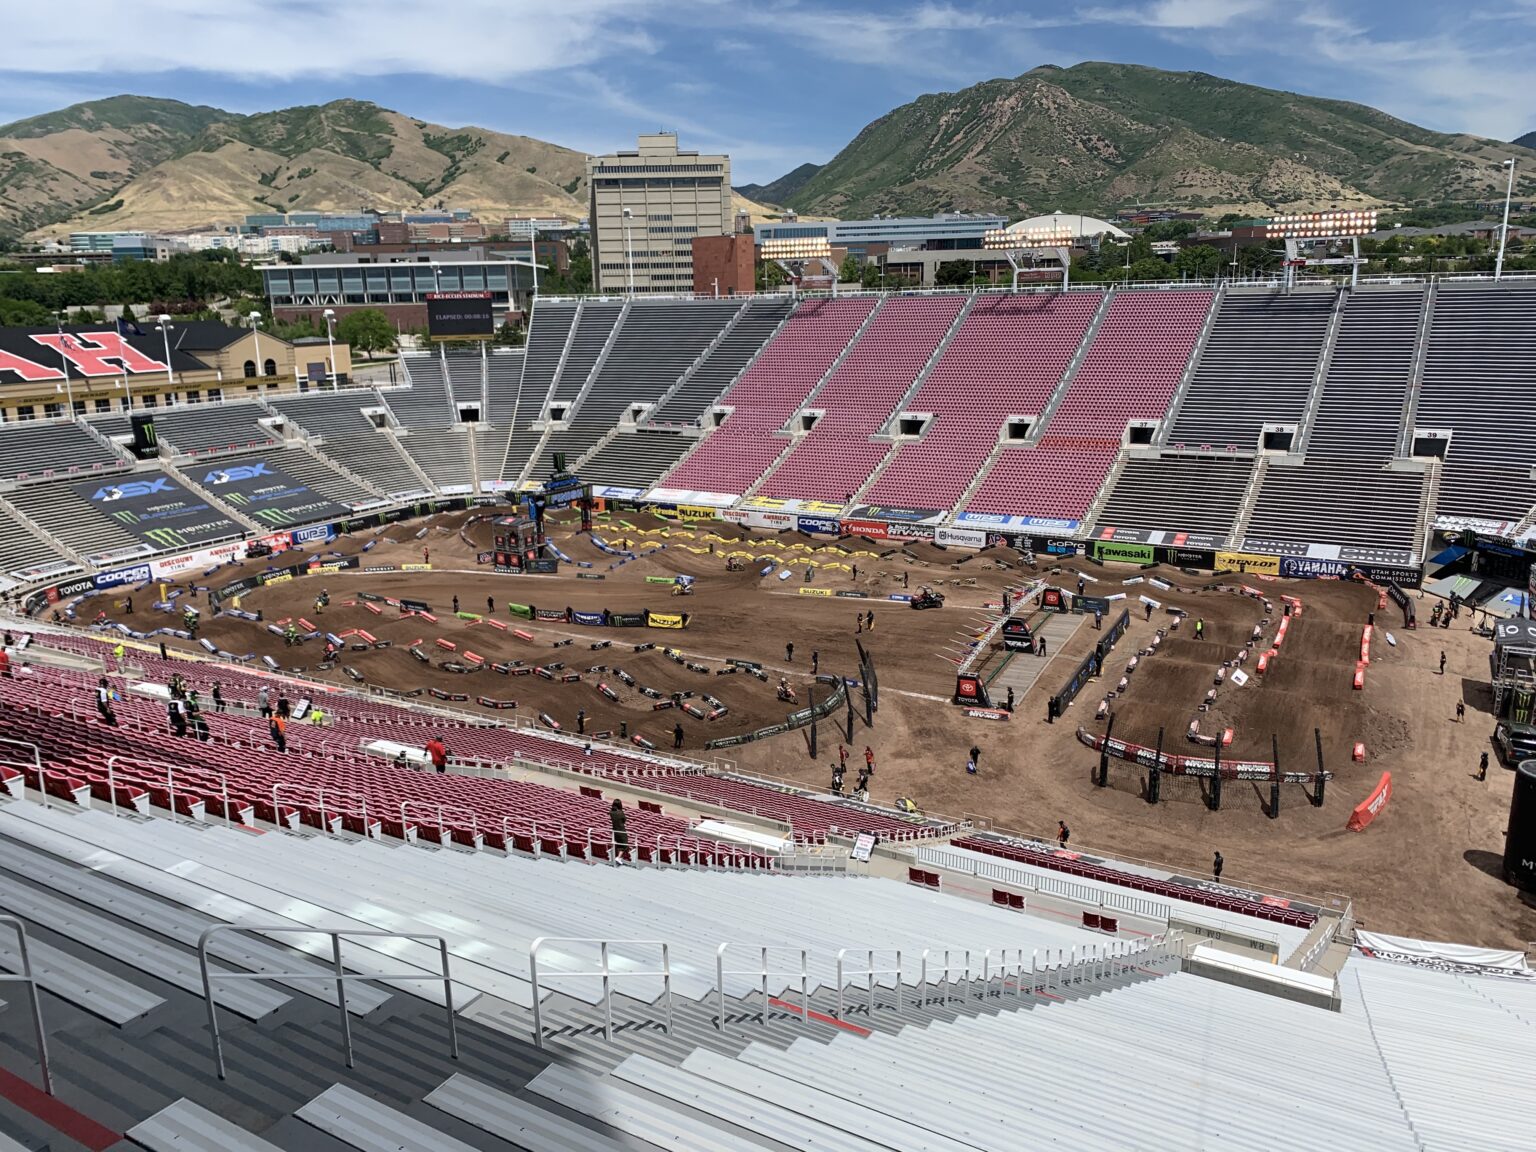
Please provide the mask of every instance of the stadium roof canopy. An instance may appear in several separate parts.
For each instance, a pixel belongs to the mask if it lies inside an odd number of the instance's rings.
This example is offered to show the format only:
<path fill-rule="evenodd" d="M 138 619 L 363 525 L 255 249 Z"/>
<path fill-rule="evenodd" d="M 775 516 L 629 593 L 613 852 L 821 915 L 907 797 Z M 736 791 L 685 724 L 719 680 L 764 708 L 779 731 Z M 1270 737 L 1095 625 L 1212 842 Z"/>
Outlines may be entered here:
<path fill-rule="evenodd" d="M 1058 211 L 1052 214 L 1044 215 L 1020 221 L 1009 226 L 1007 230 L 1011 232 L 1029 229 L 1069 229 L 1076 237 L 1093 237 L 1108 234 L 1117 239 L 1129 239 L 1129 234 L 1115 225 L 1098 218 L 1077 214 L 1068 214 Z"/>

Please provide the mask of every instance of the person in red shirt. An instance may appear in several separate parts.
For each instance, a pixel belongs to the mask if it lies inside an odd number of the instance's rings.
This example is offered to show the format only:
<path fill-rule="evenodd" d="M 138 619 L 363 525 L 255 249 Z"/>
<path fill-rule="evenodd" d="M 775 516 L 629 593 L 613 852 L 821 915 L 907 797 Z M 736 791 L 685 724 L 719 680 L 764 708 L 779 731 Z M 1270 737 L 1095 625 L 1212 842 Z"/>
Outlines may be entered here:
<path fill-rule="evenodd" d="M 445 773 L 449 752 L 440 737 L 434 736 L 425 746 L 425 750 L 436 772 Z"/>

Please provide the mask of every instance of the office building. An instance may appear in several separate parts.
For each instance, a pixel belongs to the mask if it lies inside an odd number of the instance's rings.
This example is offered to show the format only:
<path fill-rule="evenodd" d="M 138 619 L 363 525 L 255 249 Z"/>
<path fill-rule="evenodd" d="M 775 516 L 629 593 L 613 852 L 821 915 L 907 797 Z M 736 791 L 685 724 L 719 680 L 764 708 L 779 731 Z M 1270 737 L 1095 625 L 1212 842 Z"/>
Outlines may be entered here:
<path fill-rule="evenodd" d="M 72 253 L 112 253 L 120 241 L 143 243 L 148 239 L 148 233 L 142 230 L 124 231 L 94 231 L 72 232 L 69 236 L 69 248 Z"/>
<path fill-rule="evenodd" d="M 723 236 L 695 237 L 692 243 L 693 274 L 692 289 L 696 295 L 724 297 L 752 293 L 755 289 L 756 256 L 754 238 L 749 232 Z"/>
<path fill-rule="evenodd" d="M 729 235 L 733 225 L 729 157 L 679 150 L 675 133 L 640 135 L 637 150 L 588 158 L 587 169 L 590 185 L 590 221 L 595 288 L 601 293 L 690 293 L 694 281 L 692 244 L 695 237 Z"/>
<path fill-rule="evenodd" d="M 759 245 L 765 240 L 826 238 L 834 248 L 842 248 L 859 260 L 874 260 L 894 248 L 928 251 L 980 251 L 985 231 L 1007 227 L 1007 218 L 999 216 L 949 213 L 926 217 L 877 217 L 869 219 L 844 221 L 804 221 L 791 217 L 754 226 L 754 234 Z"/>

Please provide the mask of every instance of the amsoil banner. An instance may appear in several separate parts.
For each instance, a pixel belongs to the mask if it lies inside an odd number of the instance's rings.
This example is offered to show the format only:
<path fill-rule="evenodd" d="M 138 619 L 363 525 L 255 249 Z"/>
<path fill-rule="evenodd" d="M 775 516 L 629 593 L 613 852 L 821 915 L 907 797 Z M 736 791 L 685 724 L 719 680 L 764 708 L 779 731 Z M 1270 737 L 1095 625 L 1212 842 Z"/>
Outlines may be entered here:
<path fill-rule="evenodd" d="M 200 483 L 218 498 L 251 517 L 275 528 L 321 520 L 333 520 L 348 515 L 351 510 L 316 493 L 306 485 L 288 476 L 267 459 L 246 459 L 230 466 L 209 468 L 198 477 Z"/>
<path fill-rule="evenodd" d="M 671 629 L 681 629 L 685 627 L 685 616 L 681 614 L 664 614 L 651 612 L 647 617 L 647 625 L 654 628 Z"/>
<path fill-rule="evenodd" d="M 1360 832 L 1371 823 L 1385 806 L 1391 796 L 1391 772 L 1384 772 L 1378 784 L 1371 794 L 1354 809 L 1347 824 L 1348 830 Z"/>
<path fill-rule="evenodd" d="M 1246 573 L 1278 575 L 1280 571 L 1280 558 L 1276 556 L 1252 553 L 1217 551 L 1214 556 L 1216 568 Z"/>
<path fill-rule="evenodd" d="M 73 491 L 102 516 L 117 522 L 120 527 L 156 549 L 165 550 L 194 548 L 207 541 L 241 535 L 239 526 L 201 500 L 170 477 L 157 473 L 144 473 L 140 477 L 120 479 L 116 482 L 91 482 L 74 485 Z"/>

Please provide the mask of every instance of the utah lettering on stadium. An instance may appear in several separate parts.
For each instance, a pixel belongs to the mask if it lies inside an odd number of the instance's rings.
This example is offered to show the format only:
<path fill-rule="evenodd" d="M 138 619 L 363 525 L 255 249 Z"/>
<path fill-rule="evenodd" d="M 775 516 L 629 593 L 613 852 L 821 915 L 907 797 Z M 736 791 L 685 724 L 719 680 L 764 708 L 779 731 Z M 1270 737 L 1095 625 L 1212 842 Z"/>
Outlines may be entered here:
<path fill-rule="evenodd" d="M 40 358 L 35 360 L 10 349 L 0 349 L 0 374 L 11 372 L 27 383 L 63 379 L 64 372 L 59 360 L 60 356 L 81 375 L 87 377 L 103 377 L 167 372 L 167 365 L 134 347 L 114 331 L 92 331 L 75 333 L 37 333 L 29 335 L 29 339 L 40 347 Z"/>

